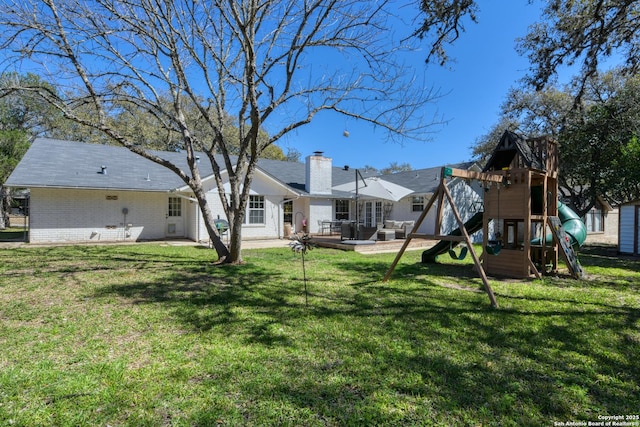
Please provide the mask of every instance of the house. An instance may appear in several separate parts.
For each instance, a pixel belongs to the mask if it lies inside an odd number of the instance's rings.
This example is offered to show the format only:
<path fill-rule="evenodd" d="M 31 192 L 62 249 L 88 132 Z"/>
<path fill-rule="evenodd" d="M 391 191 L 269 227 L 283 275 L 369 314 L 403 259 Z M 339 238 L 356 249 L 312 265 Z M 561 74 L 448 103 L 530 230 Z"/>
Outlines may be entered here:
<path fill-rule="evenodd" d="M 585 223 L 587 230 L 587 238 L 586 242 L 589 244 L 617 244 L 619 233 L 619 207 L 613 206 L 601 197 L 597 196 L 594 207 L 589 210 L 582 219 Z"/>
<path fill-rule="evenodd" d="M 619 209 L 619 237 L 618 252 L 622 254 L 636 255 L 640 255 L 640 200 L 636 200 L 621 205 Z"/>
<path fill-rule="evenodd" d="M 30 189 L 30 242 L 77 242 L 159 240 L 170 238 L 184 238 L 196 241 L 207 241 L 208 237 L 200 211 L 191 191 L 175 173 L 122 147 L 39 138 L 33 144 L 5 183 L 9 187 Z M 334 167 L 331 159 L 316 151 L 306 158 L 304 163 L 260 159 L 254 176 L 242 235 L 244 239 L 283 238 L 293 231 L 305 229 L 312 233 L 322 233 L 322 222 L 328 220 L 353 220 L 356 216 L 356 202 L 353 193 L 334 190 L 335 186 L 356 180 L 356 171 L 347 167 Z M 379 224 L 386 219 L 415 220 L 439 183 L 441 168 L 430 168 L 383 176 L 386 180 L 411 189 L 411 194 L 396 202 L 362 197 L 358 199 L 358 217 L 367 225 Z M 200 161 L 200 170 L 213 214 L 224 220 L 224 213 L 209 161 L 203 154 Z M 451 189 L 466 211 L 463 215 L 469 216 L 479 208 L 481 189 L 468 187 L 463 181 L 451 182 Z M 157 151 L 157 155 L 187 170 L 185 153 Z M 432 232 L 434 221 L 426 220 L 422 232 Z M 445 212 L 445 222 L 454 223 L 453 218 Z M 473 163 L 455 167 L 478 168 Z"/>

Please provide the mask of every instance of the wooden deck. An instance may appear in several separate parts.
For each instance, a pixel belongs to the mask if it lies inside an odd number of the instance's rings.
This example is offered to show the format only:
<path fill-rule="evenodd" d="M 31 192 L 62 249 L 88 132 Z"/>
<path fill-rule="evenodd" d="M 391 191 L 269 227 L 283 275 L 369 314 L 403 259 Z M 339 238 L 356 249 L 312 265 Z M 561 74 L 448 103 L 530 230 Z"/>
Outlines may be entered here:
<path fill-rule="evenodd" d="M 369 241 L 347 240 L 341 241 L 340 236 L 314 235 L 313 240 L 318 246 L 323 247 L 343 250 L 348 251 L 355 251 L 361 253 L 391 253 L 399 251 L 404 242 L 404 239 L 397 239 L 386 241 Z M 438 242 L 434 240 L 418 239 L 413 239 L 410 244 L 407 250 L 422 250 L 430 248 Z"/>

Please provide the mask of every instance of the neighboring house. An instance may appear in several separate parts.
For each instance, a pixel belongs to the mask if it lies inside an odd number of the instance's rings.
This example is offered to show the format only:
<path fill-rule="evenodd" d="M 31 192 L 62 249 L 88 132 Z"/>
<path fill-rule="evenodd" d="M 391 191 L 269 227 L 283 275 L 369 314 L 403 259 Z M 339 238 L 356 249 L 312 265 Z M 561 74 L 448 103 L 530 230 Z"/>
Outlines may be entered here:
<path fill-rule="evenodd" d="M 632 202 L 626 203 L 621 205 L 619 211 L 619 239 L 618 250 L 620 254 L 640 255 L 640 199 Z"/>
<path fill-rule="evenodd" d="M 203 242 L 209 239 L 197 204 L 191 191 L 175 173 L 122 147 L 39 138 L 34 142 L 5 184 L 10 187 L 30 189 L 30 242 L 66 242 L 158 240 L 170 238 L 183 238 Z M 323 220 L 353 220 L 356 215 L 354 194 L 332 189 L 337 185 L 355 181 L 355 170 L 347 167 L 334 167 L 330 159 L 317 152 L 305 158 L 305 163 L 260 159 L 254 177 L 242 234 L 244 239 L 285 238 L 290 229 L 320 233 Z M 386 180 L 411 189 L 413 193 L 396 202 L 359 198 L 359 216 L 366 225 L 377 225 L 386 219 L 416 220 L 439 183 L 441 167 L 382 176 Z M 480 187 L 470 187 L 462 180 L 454 180 L 448 185 L 464 218 L 468 218 L 481 208 Z M 203 154 L 200 169 L 213 214 L 224 220 L 224 214 L 209 162 Z M 184 152 L 155 152 L 160 156 L 187 170 Z M 420 232 L 433 234 L 434 217 L 430 213 Z M 445 209 L 443 228 L 456 223 L 450 211 Z M 473 163 L 454 167 L 481 170 Z"/>
<path fill-rule="evenodd" d="M 604 244 L 617 244 L 619 233 L 619 208 L 613 207 L 607 202 L 601 198 L 597 196 L 595 206 L 582 218 L 587 228 L 587 238 L 586 243 L 591 244 L 597 243 Z"/>

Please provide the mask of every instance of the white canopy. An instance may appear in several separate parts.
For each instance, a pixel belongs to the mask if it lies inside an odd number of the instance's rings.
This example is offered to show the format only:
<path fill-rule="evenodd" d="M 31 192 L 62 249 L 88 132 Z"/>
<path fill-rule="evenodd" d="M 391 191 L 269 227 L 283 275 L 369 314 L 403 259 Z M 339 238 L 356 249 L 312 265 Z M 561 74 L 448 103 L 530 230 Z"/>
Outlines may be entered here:
<path fill-rule="evenodd" d="M 379 177 L 368 177 L 363 180 L 355 181 L 339 185 L 333 187 L 334 190 L 355 193 L 357 190 L 358 195 L 368 198 L 398 201 L 409 194 L 413 193 L 413 190 L 407 188 L 387 181 Z"/>

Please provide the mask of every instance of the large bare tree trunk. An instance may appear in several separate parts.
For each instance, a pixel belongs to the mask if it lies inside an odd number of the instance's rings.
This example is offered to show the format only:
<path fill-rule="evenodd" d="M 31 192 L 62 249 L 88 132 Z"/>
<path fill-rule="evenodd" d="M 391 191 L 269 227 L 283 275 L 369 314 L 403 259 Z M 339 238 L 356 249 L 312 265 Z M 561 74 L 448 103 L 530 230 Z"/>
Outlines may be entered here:
<path fill-rule="evenodd" d="M 215 225 L 215 220 L 204 191 L 201 185 L 195 187 L 197 188 L 192 188 L 202 214 L 205 225 L 213 246 L 218 256 L 218 262 L 223 263 L 229 263 L 234 262 L 234 258 L 229 256 L 229 251 L 222 240 L 219 232 Z"/>

